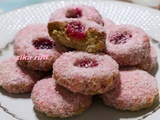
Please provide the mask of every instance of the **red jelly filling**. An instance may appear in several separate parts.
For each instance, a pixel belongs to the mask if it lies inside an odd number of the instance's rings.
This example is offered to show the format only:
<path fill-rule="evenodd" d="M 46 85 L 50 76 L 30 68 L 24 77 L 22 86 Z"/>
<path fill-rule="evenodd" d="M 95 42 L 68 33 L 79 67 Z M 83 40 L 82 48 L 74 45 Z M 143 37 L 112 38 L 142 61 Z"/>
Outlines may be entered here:
<path fill-rule="evenodd" d="M 85 31 L 84 33 L 85 29 L 85 26 L 80 22 L 73 21 L 69 23 L 66 25 L 66 33 L 68 37 L 73 38 L 80 40 L 85 38 Z"/>
<path fill-rule="evenodd" d="M 46 38 L 38 38 L 37 40 L 33 40 L 32 42 L 33 46 L 37 49 L 52 49 L 55 45 L 56 44 L 52 41 Z"/>
<path fill-rule="evenodd" d="M 98 66 L 98 65 L 97 61 L 89 60 L 85 60 L 81 61 L 75 64 L 75 66 L 85 68 L 92 68 Z"/>
<path fill-rule="evenodd" d="M 74 9 L 68 9 L 66 13 L 66 17 L 69 18 L 78 18 L 82 17 L 82 10 L 80 8 L 76 8 Z"/>
<path fill-rule="evenodd" d="M 114 44 L 125 44 L 127 41 L 127 39 L 128 41 L 130 37 L 131 39 L 132 35 L 130 33 L 126 32 L 122 33 L 124 34 L 117 34 L 113 36 L 110 37 L 109 41 Z"/>

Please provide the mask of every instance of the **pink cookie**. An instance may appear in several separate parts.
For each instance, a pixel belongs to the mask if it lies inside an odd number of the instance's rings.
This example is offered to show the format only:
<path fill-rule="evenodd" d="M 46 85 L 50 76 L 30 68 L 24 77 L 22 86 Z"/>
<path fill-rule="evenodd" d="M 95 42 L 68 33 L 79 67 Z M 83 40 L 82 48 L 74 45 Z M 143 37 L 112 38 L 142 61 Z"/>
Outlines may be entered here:
<path fill-rule="evenodd" d="M 104 49 L 105 43 L 106 34 L 105 31 L 102 26 L 101 26 L 94 22 L 86 20 L 81 20 L 76 18 L 74 19 L 57 19 L 48 23 L 48 27 L 49 35 L 57 42 L 62 45 L 79 50 L 88 52 L 93 53 L 101 51 Z"/>
<path fill-rule="evenodd" d="M 136 65 L 145 59 L 146 59 L 149 54 L 150 50 L 149 36 L 140 28 L 130 25 L 116 25 L 109 28 L 106 39 L 106 43 L 105 52 L 110 55 L 113 59 L 115 59 L 117 63 L 121 66 L 131 66 Z"/>
<path fill-rule="evenodd" d="M 67 49 L 59 45 L 48 35 L 48 31 L 47 26 L 46 24 L 32 24 L 25 27 L 18 32 L 14 39 L 14 51 L 17 56 L 19 56 L 19 59 L 18 64 L 27 68 L 33 70 L 47 71 L 52 70 L 52 65 L 54 62 L 63 52 L 68 51 Z"/>
<path fill-rule="evenodd" d="M 151 107 L 158 94 L 158 83 L 156 79 L 147 72 L 145 71 L 134 68 L 130 68 L 126 69 L 121 69 L 120 72 L 120 81 L 121 83 L 115 88 L 110 91 L 106 92 L 106 93 L 101 95 L 102 98 L 105 104 L 121 110 L 126 110 L 137 111 L 142 109 L 145 108 Z"/>
<path fill-rule="evenodd" d="M 48 73 L 44 72 L 36 71 L 32 71 L 22 67 L 19 67 L 17 64 L 17 57 L 14 56 L 1 62 L 0 65 L 0 84 L 4 89 L 10 93 L 18 93 L 31 92 L 34 85 L 37 81 L 45 77 Z"/>
<path fill-rule="evenodd" d="M 75 5 L 73 6 L 69 6 L 62 8 L 59 9 L 53 12 L 50 17 L 49 21 L 54 21 L 56 19 L 73 19 L 77 18 L 83 20 L 87 20 L 95 22 L 101 25 L 102 27 L 104 24 L 102 17 L 96 8 L 91 6 L 81 5 Z"/>
<path fill-rule="evenodd" d="M 157 63 L 157 52 L 156 51 L 152 46 L 151 49 L 149 56 L 144 60 L 137 65 L 137 67 L 144 70 L 149 71 L 155 67 L 156 67 Z"/>
<path fill-rule="evenodd" d="M 119 74 L 118 65 L 110 56 L 106 55 L 100 55 L 92 54 L 84 52 L 80 52 L 74 51 L 76 52 L 71 52 L 65 53 L 57 59 L 53 65 L 54 69 L 53 72 L 53 76 L 58 83 L 65 87 L 74 92 L 77 92 L 88 95 L 89 94 L 93 95 L 94 94 L 102 93 L 106 92 L 113 83 L 115 83 L 115 80 L 119 79 Z"/>
<path fill-rule="evenodd" d="M 77 115 L 82 113 L 83 112 L 91 105 L 91 101 L 92 97 L 90 96 L 86 96 L 81 94 L 75 93 L 73 93 L 65 88 L 57 84 L 53 78 L 47 78 L 49 79 L 44 79 L 36 83 L 36 84 L 33 89 L 31 96 L 31 98 L 34 104 L 35 108 L 36 109 L 41 112 L 46 114 L 47 116 L 64 118 L 68 117 L 72 117 L 73 115 Z"/>

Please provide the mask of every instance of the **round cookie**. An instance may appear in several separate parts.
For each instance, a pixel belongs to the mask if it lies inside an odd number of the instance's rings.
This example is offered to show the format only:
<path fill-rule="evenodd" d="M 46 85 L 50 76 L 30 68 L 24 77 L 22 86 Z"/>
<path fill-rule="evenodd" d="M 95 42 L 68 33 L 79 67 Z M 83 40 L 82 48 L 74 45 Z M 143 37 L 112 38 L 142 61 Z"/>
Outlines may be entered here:
<path fill-rule="evenodd" d="M 93 52 L 93 53 L 101 51 L 104 49 L 106 34 L 103 28 L 104 27 L 102 27 L 94 22 L 85 20 L 73 19 L 57 19 L 53 21 L 51 21 L 48 23 L 48 27 L 49 35 L 57 42 L 62 45 L 79 50 L 89 52 Z"/>
<path fill-rule="evenodd" d="M 21 67 L 17 65 L 17 57 L 14 56 L 1 62 L 0 63 L 0 84 L 4 89 L 10 93 L 20 93 L 31 92 L 34 85 L 37 81 L 43 78 L 49 74 L 46 72 L 36 71 L 32 71 L 25 68 Z"/>
<path fill-rule="evenodd" d="M 47 71 L 52 70 L 52 65 L 54 62 L 63 52 L 68 51 L 67 49 L 61 46 L 57 43 L 48 35 L 48 31 L 47 26 L 46 24 L 30 24 L 22 29 L 18 32 L 14 39 L 14 51 L 15 55 L 19 56 L 18 64 L 27 68 L 33 70 Z"/>
<path fill-rule="evenodd" d="M 131 25 L 116 25 L 111 27 L 106 31 L 108 31 L 106 39 L 105 52 L 105 53 L 109 54 L 112 58 L 116 60 L 117 63 L 121 66 L 131 66 L 136 65 L 145 59 L 146 59 L 150 52 L 150 48 L 149 37 L 142 29 Z"/>
<path fill-rule="evenodd" d="M 31 96 L 31 98 L 34 104 L 35 108 L 36 109 L 41 112 L 46 114 L 47 116 L 64 118 L 69 117 L 73 117 L 71 116 L 76 115 L 80 114 L 86 110 L 91 104 L 92 97 L 90 96 L 86 96 L 81 94 L 75 93 L 73 93 L 65 88 L 57 84 L 53 78 L 46 78 L 48 79 L 44 79 L 36 83 L 33 89 Z"/>
<path fill-rule="evenodd" d="M 92 6 L 82 5 L 76 5 L 72 6 L 69 6 L 61 8 L 53 12 L 50 17 L 49 21 L 54 21 L 56 19 L 73 19 L 77 18 L 81 20 L 87 20 L 95 22 L 100 25 L 103 26 L 104 24 L 102 17 L 96 8 Z"/>
<path fill-rule="evenodd" d="M 110 87 L 112 85 L 116 82 L 115 81 L 119 79 L 119 68 L 117 63 L 111 57 L 107 55 L 94 54 L 83 52 L 79 52 L 76 51 L 72 52 L 68 52 L 63 54 L 57 59 L 53 65 L 53 77 L 55 78 L 56 82 L 74 92 L 78 92 L 83 94 L 90 95 L 101 93 L 105 93 Z"/>
<path fill-rule="evenodd" d="M 137 67 L 146 71 L 149 71 L 155 67 L 156 67 L 157 63 L 157 52 L 156 51 L 152 46 L 151 49 L 150 53 L 146 59 L 139 63 L 136 67 Z"/>
<path fill-rule="evenodd" d="M 128 68 L 124 69 L 121 69 L 120 72 L 120 82 L 119 86 L 116 87 L 110 91 L 108 91 L 105 93 L 101 95 L 101 97 L 106 105 L 122 110 L 126 110 L 135 111 L 142 110 L 140 109 L 151 107 L 158 94 L 158 83 L 156 79 L 147 72 L 145 71 L 134 68 Z"/>

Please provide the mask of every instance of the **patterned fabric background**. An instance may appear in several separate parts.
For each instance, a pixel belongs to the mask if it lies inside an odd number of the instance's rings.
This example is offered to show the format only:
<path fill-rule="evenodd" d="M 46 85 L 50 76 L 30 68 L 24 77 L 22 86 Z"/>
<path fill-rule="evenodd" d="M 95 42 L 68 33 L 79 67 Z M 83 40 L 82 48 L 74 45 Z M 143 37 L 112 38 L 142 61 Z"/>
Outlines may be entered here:
<path fill-rule="evenodd" d="M 29 5 L 39 3 L 52 1 L 54 0 L 0 0 L 0 13 L 9 11 L 19 8 Z M 158 9 L 160 9 L 160 0 L 119 0 L 122 1 L 129 2 L 133 2 L 138 4 L 145 5 Z"/>
<path fill-rule="evenodd" d="M 29 5 L 38 3 L 45 2 L 54 1 L 52 0 L 0 0 L 0 12 L 3 12 L 1 11 L 5 12 L 13 10 L 19 8 Z"/>

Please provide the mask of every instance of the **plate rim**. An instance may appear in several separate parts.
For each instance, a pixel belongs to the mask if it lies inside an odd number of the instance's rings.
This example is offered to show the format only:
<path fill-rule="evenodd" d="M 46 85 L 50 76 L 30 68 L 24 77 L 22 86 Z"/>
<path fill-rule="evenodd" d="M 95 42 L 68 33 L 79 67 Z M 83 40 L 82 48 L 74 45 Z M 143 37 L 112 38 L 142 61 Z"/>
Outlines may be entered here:
<path fill-rule="evenodd" d="M 104 3 L 102 2 L 109 3 L 118 4 L 122 4 L 126 6 L 128 6 L 128 5 L 132 7 L 137 7 L 144 10 L 149 10 L 150 12 L 154 12 L 158 14 L 160 14 L 160 10 L 155 9 L 150 7 L 145 6 L 133 3 L 126 2 L 122 1 L 108 0 L 87 0 L 88 3 L 90 1 L 91 2 L 95 1 L 93 2 L 99 2 Z M 5 11 L 0 14 L 0 17 L 5 16 L 5 15 L 13 13 L 21 10 L 26 9 L 29 7 L 35 7 L 41 5 L 41 6 L 47 4 L 51 3 L 60 2 L 73 1 L 74 3 L 74 0 L 53 0 L 55 1 L 50 1 L 46 2 L 38 3 L 33 4 L 22 7 L 9 11 L 5 12 Z M 87 1 L 85 0 L 80 0 L 83 1 Z"/>

